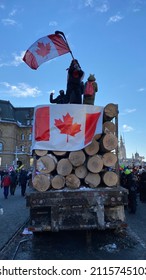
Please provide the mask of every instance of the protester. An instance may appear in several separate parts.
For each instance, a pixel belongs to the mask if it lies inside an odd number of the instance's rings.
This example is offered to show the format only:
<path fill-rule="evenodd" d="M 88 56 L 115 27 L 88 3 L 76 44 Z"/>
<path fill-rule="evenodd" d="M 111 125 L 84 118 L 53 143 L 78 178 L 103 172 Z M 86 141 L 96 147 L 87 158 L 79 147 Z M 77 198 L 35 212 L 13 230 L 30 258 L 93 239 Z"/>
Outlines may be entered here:
<path fill-rule="evenodd" d="M 23 168 L 22 168 L 19 175 L 19 183 L 21 187 L 21 195 L 24 196 L 25 196 L 27 182 L 28 178 L 27 175 L 27 171 Z"/>
<path fill-rule="evenodd" d="M 54 92 L 50 93 L 50 103 L 64 104 L 67 103 L 66 94 L 65 96 L 64 90 L 60 90 L 59 93 L 59 95 L 57 97 L 53 99 L 53 98 L 54 93 L 52 93 Z"/>
<path fill-rule="evenodd" d="M 137 203 L 137 186 L 134 175 L 131 171 L 127 168 L 124 172 L 126 176 L 125 175 L 125 180 L 124 187 L 127 188 L 129 193 L 128 194 L 128 204 L 129 212 L 134 214 L 136 213 Z"/>
<path fill-rule="evenodd" d="M 95 94 L 98 90 L 98 86 L 96 82 L 95 83 L 96 79 L 95 76 L 92 74 L 90 74 L 87 81 L 86 82 L 84 88 L 83 103 L 83 104 L 94 105 L 95 98 Z"/>
<path fill-rule="evenodd" d="M 10 190 L 10 194 L 13 195 L 15 194 L 16 184 L 17 186 L 17 175 L 16 171 L 12 170 L 14 171 L 11 171 L 10 175 L 11 179 Z"/>
<path fill-rule="evenodd" d="M 140 176 L 139 183 L 139 187 L 140 201 L 142 202 L 146 202 L 146 171 L 145 168 Z"/>
<path fill-rule="evenodd" d="M 81 68 L 81 67 L 79 63 L 76 59 L 73 59 L 68 70 L 67 85 L 67 89 L 66 93 L 67 99 L 67 103 L 74 104 L 82 104 L 82 81 L 84 76 L 84 72 Z"/>
<path fill-rule="evenodd" d="M 11 178 L 8 172 L 5 172 L 5 174 L 2 179 L 1 186 L 2 188 L 3 186 L 4 192 L 4 198 L 7 199 L 9 194 L 9 189 L 11 182 Z"/>

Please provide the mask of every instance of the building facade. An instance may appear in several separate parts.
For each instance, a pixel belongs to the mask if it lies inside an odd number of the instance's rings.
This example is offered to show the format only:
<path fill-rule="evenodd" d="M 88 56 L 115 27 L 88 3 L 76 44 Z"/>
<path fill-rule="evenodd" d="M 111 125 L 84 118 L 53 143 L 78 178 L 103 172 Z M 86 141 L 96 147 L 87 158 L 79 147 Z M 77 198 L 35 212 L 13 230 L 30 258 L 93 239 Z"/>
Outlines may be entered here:
<path fill-rule="evenodd" d="M 126 149 L 125 142 L 122 137 L 123 136 L 120 136 L 119 147 L 118 149 L 119 151 L 118 155 L 119 159 L 119 163 L 120 165 L 124 164 L 126 166 L 132 166 L 130 167 L 137 166 L 142 166 L 142 167 L 146 165 L 146 162 L 144 160 L 144 156 L 140 156 L 139 153 L 132 154 L 132 157 L 131 158 L 127 158 L 126 153 Z"/>
<path fill-rule="evenodd" d="M 13 107 L 9 101 L 0 100 L 0 169 L 7 169 L 12 166 L 16 167 L 18 161 L 22 162 L 27 170 L 31 166 L 32 162 L 31 151 L 31 144 L 33 115 L 34 108 L 30 107 L 21 108 L 21 107 L 17 108 Z"/>

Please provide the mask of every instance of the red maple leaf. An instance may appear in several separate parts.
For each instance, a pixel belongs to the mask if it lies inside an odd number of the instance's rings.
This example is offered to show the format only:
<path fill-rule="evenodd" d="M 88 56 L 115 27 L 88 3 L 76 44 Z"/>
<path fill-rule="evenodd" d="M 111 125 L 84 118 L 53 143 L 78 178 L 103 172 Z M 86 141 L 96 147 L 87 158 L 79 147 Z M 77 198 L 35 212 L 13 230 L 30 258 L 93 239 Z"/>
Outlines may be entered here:
<path fill-rule="evenodd" d="M 45 45 L 43 44 L 45 43 L 42 43 L 38 42 L 37 47 L 38 45 L 38 49 L 36 51 L 37 54 L 43 57 L 45 57 L 49 52 L 50 54 L 50 48 L 51 50 L 50 44 L 51 43 L 49 43 Z"/>
<path fill-rule="evenodd" d="M 67 143 L 68 141 L 68 135 L 73 136 L 74 136 L 79 132 L 81 131 L 81 124 L 74 123 L 73 125 L 73 116 L 72 118 L 68 112 L 65 117 L 64 115 L 63 118 L 63 122 L 60 118 L 59 120 L 55 119 L 55 126 L 59 129 L 61 134 L 67 134 Z"/>

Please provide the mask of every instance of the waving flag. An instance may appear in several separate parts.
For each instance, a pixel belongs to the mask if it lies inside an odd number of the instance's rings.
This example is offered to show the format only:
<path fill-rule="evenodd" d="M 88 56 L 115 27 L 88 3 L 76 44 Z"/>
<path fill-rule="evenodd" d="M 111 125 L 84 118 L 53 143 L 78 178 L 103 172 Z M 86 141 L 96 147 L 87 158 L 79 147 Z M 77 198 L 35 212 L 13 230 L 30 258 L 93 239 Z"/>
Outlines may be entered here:
<path fill-rule="evenodd" d="M 70 50 L 66 40 L 59 34 L 52 34 L 47 36 L 46 36 L 39 39 L 32 45 L 29 48 L 26 52 L 23 58 L 23 60 L 29 67 L 33 69 L 37 69 L 41 64 L 58 56 L 60 56 L 66 53 L 70 52 Z"/>
<path fill-rule="evenodd" d="M 90 144 L 95 134 L 99 134 L 102 133 L 103 113 L 103 107 L 87 105 L 65 104 L 60 105 L 54 104 L 43 106 L 36 106 L 34 113 L 34 121 L 33 132 L 32 149 L 65 151 L 72 151 L 79 150 Z"/>

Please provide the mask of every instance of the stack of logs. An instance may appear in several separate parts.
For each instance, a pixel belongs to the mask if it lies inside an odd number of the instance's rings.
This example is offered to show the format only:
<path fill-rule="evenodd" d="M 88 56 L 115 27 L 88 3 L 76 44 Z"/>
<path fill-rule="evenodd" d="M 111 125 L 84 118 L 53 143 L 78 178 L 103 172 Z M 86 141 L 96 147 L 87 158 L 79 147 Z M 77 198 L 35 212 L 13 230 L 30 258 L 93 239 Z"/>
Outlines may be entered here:
<path fill-rule="evenodd" d="M 116 186 L 118 182 L 118 176 L 115 171 L 115 167 L 117 162 L 117 155 L 116 150 L 118 146 L 117 130 L 115 122 L 112 121 L 118 117 L 118 109 L 117 105 L 110 103 L 104 107 L 103 122 L 103 133 L 94 136 L 92 143 L 87 146 L 82 150 L 69 152 L 55 151 L 38 150 L 34 150 L 35 156 L 35 175 L 33 179 L 33 187 L 39 191 L 43 192 L 50 189 L 63 189 L 64 187 L 72 189 L 83 187 L 87 187 L 94 188 L 102 186 L 109 187 Z"/>

